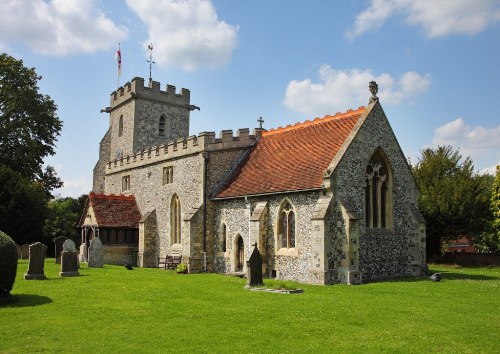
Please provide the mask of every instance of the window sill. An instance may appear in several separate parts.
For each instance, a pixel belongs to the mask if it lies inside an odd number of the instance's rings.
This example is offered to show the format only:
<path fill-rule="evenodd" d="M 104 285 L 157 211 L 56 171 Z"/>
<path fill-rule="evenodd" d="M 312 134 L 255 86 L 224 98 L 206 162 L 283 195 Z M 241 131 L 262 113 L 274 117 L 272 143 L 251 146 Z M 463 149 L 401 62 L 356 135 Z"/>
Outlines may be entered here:
<path fill-rule="evenodd" d="M 276 256 L 298 256 L 298 249 L 296 248 L 281 248 L 276 252 Z"/>

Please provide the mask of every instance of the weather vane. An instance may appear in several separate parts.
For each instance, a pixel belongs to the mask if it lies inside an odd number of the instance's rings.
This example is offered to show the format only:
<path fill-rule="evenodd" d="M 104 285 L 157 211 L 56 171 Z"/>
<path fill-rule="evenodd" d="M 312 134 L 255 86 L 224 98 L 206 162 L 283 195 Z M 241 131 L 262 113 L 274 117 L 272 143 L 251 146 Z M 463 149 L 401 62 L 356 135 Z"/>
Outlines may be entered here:
<path fill-rule="evenodd" d="M 154 64 L 152 53 L 153 51 L 153 46 L 152 41 L 148 46 L 148 48 L 150 53 L 149 58 L 149 60 L 146 59 L 146 60 L 149 64 L 149 86 L 152 87 L 152 64 Z"/>

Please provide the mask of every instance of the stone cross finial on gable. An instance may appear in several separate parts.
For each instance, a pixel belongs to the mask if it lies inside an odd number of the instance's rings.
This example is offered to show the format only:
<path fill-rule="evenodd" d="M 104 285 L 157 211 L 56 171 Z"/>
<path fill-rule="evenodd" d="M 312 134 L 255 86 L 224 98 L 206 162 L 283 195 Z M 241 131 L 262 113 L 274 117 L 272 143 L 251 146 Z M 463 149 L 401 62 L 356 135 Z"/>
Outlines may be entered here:
<path fill-rule="evenodd" d="M 378 101 L 380 99 L 376 96 L 378 92 L 378 86 L 376 82 L 375 81 L 371 81 L 370 83 L 369 81 L 369 91 L 371 92 L 372 96 L 370 97 L 369 104 L 371 104 Z"/>
<path fill-rule="evenodd" d="M 259 128 L 261 129 L 263 128 L 262 124 L 263 126 L 264 120 L 263 121 L 262 117 L 258 117 L 260 118 L 256 121 L 259 123 Z"/>

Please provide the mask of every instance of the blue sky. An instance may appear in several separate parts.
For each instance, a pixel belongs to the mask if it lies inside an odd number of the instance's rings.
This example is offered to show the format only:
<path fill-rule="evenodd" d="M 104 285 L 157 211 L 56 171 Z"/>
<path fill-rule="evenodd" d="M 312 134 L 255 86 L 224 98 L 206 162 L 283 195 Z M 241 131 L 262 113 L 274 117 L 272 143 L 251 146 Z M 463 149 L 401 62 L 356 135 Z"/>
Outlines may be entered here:
<path fill-rule="evenodd" d="M 369 98 L 368 81 L 378 81 L 380 100 L 404 153 L 413 162 L 417 161 L 423 148 L 449 144 L 474 160 L 476 170 L 493 172 L 500 159 L 500 0 L 379 0 L 335 1 L 255 0 L 251 1 L 217 0 L 210 1 L 136 0 L 0 0 L 0 50 L 24 61 L 26 66 L 35 68 L 43 78 L 39 84 L 42 93 L 50 95 L 58 106 L 58 115 L 64 124 L 55 155 L 46 159 L 46 163 L 54 166 L 66 186 L 55 192 L 62 196 L 78 196 L 92 189 L 92 170 L 98 158 L 98 145 L 108 126 L 108 116 L 99 110 L 108 106 L 111 92 L 117 88 L 117 64 L 114 57 L 117 47 L 121 42 L 122 64 L 121 86 L 136 76 L 149 78 L 147 43 L 153 42 L 153 77 L 165 90 L 166 83 L 191 90 L 191 102 L 202 109 L 191 113 L 190 134 L 258 126 L 257 119 L 262 115 L 265 128 L 277 127 L 366 105 Z"/>

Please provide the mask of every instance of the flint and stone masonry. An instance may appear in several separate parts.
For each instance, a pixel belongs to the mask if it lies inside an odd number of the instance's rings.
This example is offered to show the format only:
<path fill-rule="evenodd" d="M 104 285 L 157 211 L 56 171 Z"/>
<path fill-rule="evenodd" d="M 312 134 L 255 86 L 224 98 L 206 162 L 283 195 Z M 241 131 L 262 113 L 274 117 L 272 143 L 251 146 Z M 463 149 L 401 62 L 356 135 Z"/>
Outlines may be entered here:
<path fill-rule="evenodd" d="M 109 114 L 109 128 L 100 143 L 99 159 L 94 170 L 93 193 L 134 196 L 141 218 L 137 226 L 139 237 L 136 248 L 138 267 L 157 267 L 159 258 L 180 254 L 191 272 L 244 273 L 254 244 L 262 256 L 262 271 L 265 276 L 316 284 L 358 283 L 375 279 L 408 275 L 419 276 L 425 269 L 425 222 L 416 207 L 418 192 L 409 167 L 376 95 L 376 84 L 367 107 L 340 115 L 275 130 L 271 134 L 301 134 L 306 131 L 303 127 L 318 127 L 314 134 L 321 134 L 321 125 L 325 122 L 357 114 L 357 120 L 346 137 L 332 143 L 339 144 L 338 152 L 329 157 L 330 164 L 320 171 L 321 187 L 294 189 L 292 185 L 278 188 L 273 193 L 230 195 L 223 192 L 239 181 L 241 169 L 245 167 L 259 143 L 268 133 L 263 129 L 222 130 L 218 136 L 212 131 L 189 136 L 190 112 L 198 108 L 190 103 L 190 90 L 183 89 L 177 94 L 174 86 L 168 85 L 163 92 L 154 80 L 147 88 L 142 78 L 136 78 L 111 94 L 110 106 L 102 110 Z M 374 155 L 380 157 L 388 169 L 383 177 L 388 190 L 383 197 L 386 225 L 376 227 L 370 226 L 367 209 L 376 202 L 367 197 L 369 192 L 367 174 Z M 281 220 L 282 210 L 286 204 L 287 212 L 293 212 L 293 229 L 293 240 L 284 248 Z M 288 179 L 292 181 L 314 172 L 284 169 L 277 165 L 274 174 L 291 174 Z M 306 151 L 294 153 L 310 154 L 306 157 L 313 161 L 321 148 L 312 140 Z M 293 165 L 293 152 L 285 163 Z M 122 259 L 130 259 L 129 250 Z M 260 181 L 255 182 L 258 191 Z"/>

